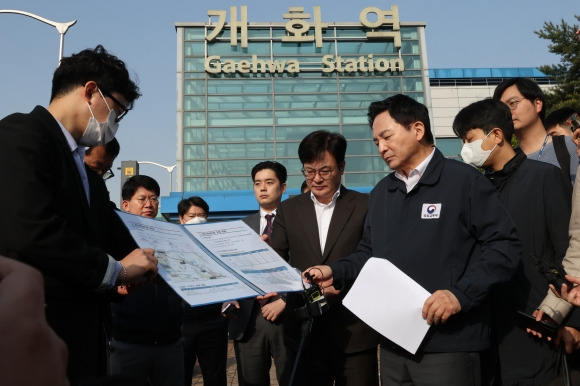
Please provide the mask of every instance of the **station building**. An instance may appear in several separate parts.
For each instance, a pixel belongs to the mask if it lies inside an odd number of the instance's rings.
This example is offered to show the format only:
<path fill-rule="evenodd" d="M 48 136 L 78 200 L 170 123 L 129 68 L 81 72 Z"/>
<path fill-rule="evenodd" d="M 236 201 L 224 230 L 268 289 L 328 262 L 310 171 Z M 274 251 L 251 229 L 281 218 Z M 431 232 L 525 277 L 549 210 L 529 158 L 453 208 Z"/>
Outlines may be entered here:
<path fill-rule="evenodd" d="M 209 10 L 207 23 L 176 23 L 177 49 L 177 191 L 162 199 L 162 211 L 167 219 L 175 219 L 177 202 L 183 197 L 199 195 L 208 201 L 214 219 L 237 218 L 256 211 L 258 207 L 253 195 L 250 171 L 255 164 L 264 160 L 274 160 L 285 165 L 288 171 L 288 195 L 297 194 L 303 179 L 297 153 L 299 142 L 310 132 L 322 129 L 341 133 L 348 141 L 345 172 L 342 183 L 349 188 L 367 192 L 391 170 L 378 155 L 365 114 L 370 103 L 400 93 L 408 95 L 429 107 L 437 147 L 448 157 L 458 157 L 461 145 L 451 130 L 452 120 L 459 109 L 476 100 L 491 96 L 496 85 L 504 79 L 519 76 L 534 78 L 544 87 L 549 87 L 549 78 L 533 68 L 475 69 L 429 69 L 425 39 L 425 23 L 401 21 L 397 5 L 389 9 L 361 6 L 358 22 L 338 23 L 325 20 L 321 8 L 291 7 L 280 17 L 284 22 L 248 22 L 249 6 L 233 6 L 225 10 Z"/>

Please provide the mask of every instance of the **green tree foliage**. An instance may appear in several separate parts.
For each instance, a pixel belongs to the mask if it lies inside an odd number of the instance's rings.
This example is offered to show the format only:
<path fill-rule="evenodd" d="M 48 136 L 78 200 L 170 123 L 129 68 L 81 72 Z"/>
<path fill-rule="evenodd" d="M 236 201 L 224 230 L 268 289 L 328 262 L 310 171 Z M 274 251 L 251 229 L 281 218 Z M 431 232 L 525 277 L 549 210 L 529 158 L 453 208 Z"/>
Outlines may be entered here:
<path fill-rule="evenodd" d="M 555 24 L 551 22 L 544 22 L 543 28 L 538 31 L 534 31 L 540 38 L 548 40 L 551 42 L 548 46 L 549 52 L 561 56 L 560 63 L 553 65 L 546 65 L 539 67 L 539 70 L 552 77 L 557 81 L 557 86 L 546 93 L 548 112 L 564 107 L 571 107 L 580 112 L 580 36 L 575 34 L 579 30 L 579 25 L 571 25 L 562 19 L 560 24 Z M 580 22 L 580 16 L 575 14 L 575 18 Z"/>

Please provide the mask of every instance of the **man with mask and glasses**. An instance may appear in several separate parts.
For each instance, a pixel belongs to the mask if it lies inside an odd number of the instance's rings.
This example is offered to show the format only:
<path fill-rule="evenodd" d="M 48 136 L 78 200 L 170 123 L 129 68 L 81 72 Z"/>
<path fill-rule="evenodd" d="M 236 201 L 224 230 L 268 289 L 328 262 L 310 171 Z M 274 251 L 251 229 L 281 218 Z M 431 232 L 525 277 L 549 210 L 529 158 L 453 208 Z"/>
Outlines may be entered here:
<path fill-rule="evenodd" d="M 568 226 L 571 208 L 571 187 L 566 176 L 553 165 L 528 159 L 521 149 L 514 150 L 510 144 L 514 128 L 509 108 L 498 99 L 486 99 L 467 106 L 458 113 L 453 124 L 453 131 L 464 143 L 461 153 L 463 160 L 472 166 L 485 169 L 485 174 L 499 192 L 501 198 L 515 224 L 524 252 L 514 277 L 507 282 L 496 285 L 491 291 L 492 315 L 495 331 L 491 357 L 497 356 L 500 371 L 494 376 L 505 385 L 526 384 L 546 384 L 554 379 L 558 353 L 557 346 L 547 340 L 533 339 L 525 330 L 517 326 L 516 315 L 517 310 L 532 316 L 548 292 L 548 281 L 535 267 L 539 259 L 546 260 L 546 265 L 555 264 L 560 266 L 568 245 Z M 495 373 L 496 363 L 492 360 L 483 367 L 484 376 Z"/>
<path fill-rule="evenodd" d="M 113 163 L 120 151 L 120 146 L 117 139 L 113 138 L 112 140 L 103 145 L 97 145 L 86 149 L 84 160 L 85 164 L 102 177 L 105 181 L 115 176 L 112 170 Z"/>
<path fill-rule="evenodd" d="M 0 193 L 0 200 L 7 204 L 0 219 L 0 254 L 20 260 L 40 270 L 44 278 L 47 322 L 65 342 L 69 351 L 68 377 L 72 384 L 98 376 L 99 355 L 105 342 L 99 331 L 103 319 L 102 292 L 146 278 L 150 280 L 157 274 L 157 260 L 152 249 L 138 249 L 128 232 L 114 212 L 103 179 L 84 164 L 84 147 L 103 144 L 113 139 L 120 121 L 140 95 L 138 87 L 130 78 L 124 62 L 109 53 L 101 45 L 63 58 L 53 77 L 49 108 L 38 106 L 28 114 L 15 113 L 0 121 L 0 178 L 6 182 Z"/>

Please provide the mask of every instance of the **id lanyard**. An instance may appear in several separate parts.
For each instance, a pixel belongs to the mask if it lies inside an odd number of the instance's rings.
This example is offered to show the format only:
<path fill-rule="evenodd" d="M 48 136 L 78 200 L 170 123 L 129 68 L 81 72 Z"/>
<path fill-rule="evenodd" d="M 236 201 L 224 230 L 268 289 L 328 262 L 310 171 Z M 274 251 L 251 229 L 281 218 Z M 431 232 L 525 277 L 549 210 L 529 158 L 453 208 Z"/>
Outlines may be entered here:
<path fill-rule="evenodd" d="M 549 135 L 546 135 L 545 139 L 537 157 L 537 160 L 540 160 L 540 158 L 547 142 Z"/>

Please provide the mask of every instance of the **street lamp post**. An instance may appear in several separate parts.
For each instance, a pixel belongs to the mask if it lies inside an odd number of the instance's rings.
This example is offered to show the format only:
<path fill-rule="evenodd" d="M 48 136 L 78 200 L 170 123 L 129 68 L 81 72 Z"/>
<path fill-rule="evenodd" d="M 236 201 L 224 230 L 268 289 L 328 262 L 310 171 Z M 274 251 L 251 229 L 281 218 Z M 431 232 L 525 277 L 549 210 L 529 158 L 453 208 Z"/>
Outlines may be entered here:
<path fill-rule="evenodd" d="M 69 28 L 77 22 L 76 20 L 69 22 L 61 23 L 52 21 L 34 14 L 28 12 L 16 10 L 0 10 L 0 13 L 8 13 L 24 15 L 40 21 L 50 25 L 56 28 L 60 35 L 59 61 L 59 66 L 63 55 L 64 40 L 64 36 Z"/>
<path fill-rule="evenodd" d="M 160 164 L 155 162 L 147 161 L 138 161 L 138 164 L 149 164 L 157 166 L 166 169 L 169 173 L 169 193 L 173 192 L 172 191 L 172 174 L 174 169 L 177 165 L 168 166 Z"/>

